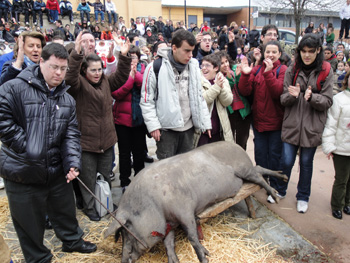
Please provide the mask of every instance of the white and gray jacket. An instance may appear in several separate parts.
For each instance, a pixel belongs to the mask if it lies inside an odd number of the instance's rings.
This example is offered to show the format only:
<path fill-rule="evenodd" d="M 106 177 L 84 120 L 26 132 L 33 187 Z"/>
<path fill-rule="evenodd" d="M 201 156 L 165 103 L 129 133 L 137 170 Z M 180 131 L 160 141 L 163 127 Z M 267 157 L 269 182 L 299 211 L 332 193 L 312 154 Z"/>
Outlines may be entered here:
<path fill-rule="evenodd" d="M 142 85 L 140 106 L 141 106 L 143 118 L 149 132 L 152 132 L 159 129 L 174 129 L 184 127 L 184 122 L 181 111 L 178 91 L 175 86 L 175 76 L 173 68 L 167 56 L 168 49 L 158 49 L 158 55 L 162 57 L 162 64 L 159 71 L 158 80 L 158 88 L 155 74 L 153 70 L 153 62 L 149 64 L 145 71 Z M 207 105 L 202 95 L 201 75 L 198 62 L 197 60 L 192 58 L 189 62 L 189 95 L 191 115 L 192 121 L 195 128 L 201 130 L 202 132 L 211 128 L 211 120 Z"/>
<path fill-rule="evenodd" d="M 332 107 L 328 111 L 327 122 L 323 133 L 322 140 L 322 149 L 325 154 L 333 153 L 345 156 L 350 156 L 350 91 L 346 90 L 338 94 L 333 97 L 333 103 Z"/>

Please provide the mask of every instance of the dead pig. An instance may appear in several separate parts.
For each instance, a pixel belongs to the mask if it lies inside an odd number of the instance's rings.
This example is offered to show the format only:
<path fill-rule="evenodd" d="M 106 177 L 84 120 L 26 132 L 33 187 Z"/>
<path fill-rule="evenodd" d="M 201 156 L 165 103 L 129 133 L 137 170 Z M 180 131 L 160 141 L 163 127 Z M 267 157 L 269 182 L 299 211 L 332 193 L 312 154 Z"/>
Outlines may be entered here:
<path fill-rule="evenodd" d="M 159 242 L 163 241 L 166 248 L 169 263 L 179 262 L 175 250 L 175 238 L 174 229 L 179 225 L 183 228 L 200 261 L 206 263 L 208 252 L 201 244 L 198 237 L 196 220 L 195 216 L 213 204 L 234 196 L 242 186 L 244 180 L 258 184 L 278 201 L 275 190 L 267 184 L 261 175 L 269 175 L 278 177 L 287 180 L 286 176 L 276 172 L 258 166 L 254 166 L 247 154 L 241 147 L 232 142 L 217 142 L 200 147 L 187 153 L 157 162 L 140 172 L 131 183 L 122 197 L 115 217 L 123 224 L 145 244 L 147 248 L 140 243 L 115 220 L 105 233 L 105 237 L 116 231 L 116 241 L 121 233 L 123 240 L 122 263 L 133 263 L 145 252 Z"/>

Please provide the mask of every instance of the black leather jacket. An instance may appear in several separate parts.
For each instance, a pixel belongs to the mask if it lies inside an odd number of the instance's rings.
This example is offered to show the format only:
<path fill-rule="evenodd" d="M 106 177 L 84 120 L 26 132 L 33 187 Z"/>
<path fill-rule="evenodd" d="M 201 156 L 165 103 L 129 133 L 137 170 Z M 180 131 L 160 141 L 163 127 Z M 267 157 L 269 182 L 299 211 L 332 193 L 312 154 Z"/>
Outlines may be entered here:
<path fill-rule="evenodd" d="M 0 174 L 3 178 L 20 183 L 27 184 L 48 184 L 54 177 L 61 176 L 65 176 L 71 167 L 81 168 L 81 157 L 80 134 L 76 118 L 75 105 L 74 99 L 66 92 L 69 87 L 63 81 L 52 93 L 47 87 L 39 68 L 39 65 L 33 65 L 22 71 L 15 79 L 8 81 L 0 87 L 0 138 L 3 143 L 0 152 Z"/>

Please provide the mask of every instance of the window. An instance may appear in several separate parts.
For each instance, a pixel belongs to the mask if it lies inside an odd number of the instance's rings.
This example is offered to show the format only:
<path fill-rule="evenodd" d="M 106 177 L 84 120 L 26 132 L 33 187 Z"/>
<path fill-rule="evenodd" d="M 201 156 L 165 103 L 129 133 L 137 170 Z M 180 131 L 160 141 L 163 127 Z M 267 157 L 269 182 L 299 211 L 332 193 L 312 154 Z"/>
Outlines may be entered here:
<path fill-rule="evenodd" d="M 192 23 L 197 24 L 197 16 L 195 15 L 188 15 L 188 24 L 190 25 Z"/>

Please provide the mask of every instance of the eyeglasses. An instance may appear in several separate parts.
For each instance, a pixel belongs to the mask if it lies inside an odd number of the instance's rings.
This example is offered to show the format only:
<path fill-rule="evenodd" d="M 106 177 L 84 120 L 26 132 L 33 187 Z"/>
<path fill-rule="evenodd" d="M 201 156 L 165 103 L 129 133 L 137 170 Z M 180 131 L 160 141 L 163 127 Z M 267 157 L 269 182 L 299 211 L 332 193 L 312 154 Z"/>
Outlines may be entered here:
<path fill-rule="evenodd" d="M 57 65 L 49 65 L 49 68 L 54 71 L 56 71 L 60 70 L 62 72 L 67 72 L 65 71 L 69 70 L 68 66 L 65 66 L 61 67 Z"/>
<path fill-rule="evenodd" d="M 213 66 L 210 64 L 201 64 L 200 68 L 202 69 L 205 68 L 210 68 Z"/>
<path fill-rule="evenodd" d="M 279 36 L 275 33 L 268 33 L 264 35 L 266 36 L 273 37 L 271 36 L 276 37 Z"/>
<path fill-rule="evenodd" d="M 98 72 L 99 73 L 101 73 L 103 69 L 101 68 L 97 69 L 88 69 L 90 72 L 94 74 Z"/>
<path fill-rule="evenodd" d="M 203 37 L 202 42 L 213 42 L 211 41 L 213 40 L 204 38 Z"/>

